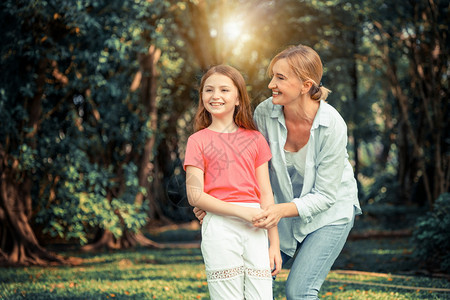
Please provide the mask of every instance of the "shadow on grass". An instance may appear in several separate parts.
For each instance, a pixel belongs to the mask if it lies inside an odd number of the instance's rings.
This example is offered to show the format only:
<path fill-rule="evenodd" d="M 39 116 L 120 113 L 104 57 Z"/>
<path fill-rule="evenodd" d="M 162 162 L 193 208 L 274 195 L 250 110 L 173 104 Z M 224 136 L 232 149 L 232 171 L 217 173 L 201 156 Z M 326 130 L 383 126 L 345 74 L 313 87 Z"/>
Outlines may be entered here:
<path fill-rule="evenodd" d="M 421 262 L 414 258 L 412 254 L 413 247 L 410 242 L 409 238 L 396 238 L 394 239 L 387 238 L 383 239 L 375 239 L 348 241 L 334 265 L 332 269 L 341 269 L 388 273 L 401 274 L 411 274 L 415 272 L 421 272 L 420 269 Z"/>

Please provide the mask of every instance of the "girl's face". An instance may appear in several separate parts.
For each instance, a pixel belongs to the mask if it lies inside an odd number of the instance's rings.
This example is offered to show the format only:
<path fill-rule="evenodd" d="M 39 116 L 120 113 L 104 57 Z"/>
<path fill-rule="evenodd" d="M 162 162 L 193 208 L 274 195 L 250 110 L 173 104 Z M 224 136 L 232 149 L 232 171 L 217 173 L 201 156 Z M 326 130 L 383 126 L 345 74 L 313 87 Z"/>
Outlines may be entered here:
<path fill-rule="evenodd" d="M 216 118 L 233 120 L 233 116 L 235 109 L 235 107 L 239 105 L 239 93 L 237 88 L 234 84 L 232 80 L 228 77 L 219 73 L 215 73 L 207 78 L 204 84 L 202 92 L 202 98 L 203 104 L 207 111 L 211 114 L 213 119 Z"/>
<path fill-rule="evenodd" d="M 303 83 L 294 73 L 291 69 L 286 59 L 280 59 L 273 65 L 272 70 L 273 76 L 268 86 L 268 88 L 272 90 L 272 101 L 274 104 L 285 105 L 291 103 L 300 98 L 302 94 L 302 90 L 304 87 Z"/>

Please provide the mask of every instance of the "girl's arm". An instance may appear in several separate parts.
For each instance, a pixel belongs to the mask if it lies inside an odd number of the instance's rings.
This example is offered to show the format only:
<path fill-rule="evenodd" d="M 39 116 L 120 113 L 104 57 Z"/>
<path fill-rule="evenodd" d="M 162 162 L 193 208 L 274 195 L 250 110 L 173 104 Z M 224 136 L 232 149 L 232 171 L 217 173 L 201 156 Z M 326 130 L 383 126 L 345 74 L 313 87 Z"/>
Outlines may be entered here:
<path fill-rule="evenodd" d="M 256 176 L 258 184 L 260 188 L 261 196 L 260 200 L 261 202 L 261 208 L 264 209 L 274 205 L 274 200 L 273 193 L 271 188 L 269 175 L 268 168 L 268 164 L 267 162 L 257 167 L 256 172 Z M 278 229 L 276 225 L 268 229 L 268 235 L 270 244 L 269 249 L 270 266 L 272 271 L 272 275 L 278 274 L 281 269 L 282 262 L 279 243 L 279 238 Z"/>
<path fill-rule="evenodd" d="M 241 218 L 251 223 L 253 217 L 262 211 L 261 209 L 241 206 L 228 203 L 211 196 L 204 192 L 204 172 L 199 168 L 190 165 L 186 167 L 186 187 L 188 200 L 190 205 L 215 214 L 227 216 L 233 216 Z"/>

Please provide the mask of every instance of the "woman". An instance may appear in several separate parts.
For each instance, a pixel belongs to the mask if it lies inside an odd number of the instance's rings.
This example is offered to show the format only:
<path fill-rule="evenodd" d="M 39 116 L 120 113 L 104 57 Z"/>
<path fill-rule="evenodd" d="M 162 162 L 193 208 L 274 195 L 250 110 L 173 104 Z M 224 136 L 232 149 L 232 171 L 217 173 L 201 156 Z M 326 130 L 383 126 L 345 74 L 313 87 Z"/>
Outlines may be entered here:
<path fill-rule="evenodd" d="M 262 213 L 254 218 L 255 227 L 268 228 L 278 225 L 283 262 L 295 256 L 286 285 L 286 299 L 316 299 L 321 286 L 344 245 L 354 220 L 354 215 L 361 213 L 357 195 L 357 187 L 352 168 L 348 160 L 347 147 L 347 128 L 345 122 L 336 110 L 324 101 L 330 91 L 321 85 L 323 70 L 319 55 L 312 48 L 302 45 L 286 49 L 274 57 L 269 66 L 269 73 L 272 77 L 268 87 L 272 90 L 272 97 L 264 101 L 256 108 L 254 116 L 258 129 L 269 142 L 272 154 L 269 171 L 276 204 L 269 207 Z"/>
<path fill-rule="evenodd" d="M 269 169 L 275 204 L 268 207 L 253 219 L 255 227 L 268 228 L 278 225 L 281 252 L 284 264 L 294 257 L 286 285 L 286 299 L 318 299 L 318 293 L 328 273 L 343 247 L 353 224 L 355 214 L 362 214 L 357 197 L 357 188 L 352 167 L 348 160 L 347 147 L 347 126 L 338 112 L 324 101 L 330 91 L 321 85 L 323 70 L 321 59 L 312 48 L 302 45 L 297 45 L 286 49 L 275 56 L 270 63 L 268 71 L 272 78 L 268 86 L 272 91 L 272 97 L 262 102 L 255 110 L 254 119 L 259 130 L 269 143 L 272 154 Z M 204 215 L 204 211 L 194 210 L 200 220 Z"/>

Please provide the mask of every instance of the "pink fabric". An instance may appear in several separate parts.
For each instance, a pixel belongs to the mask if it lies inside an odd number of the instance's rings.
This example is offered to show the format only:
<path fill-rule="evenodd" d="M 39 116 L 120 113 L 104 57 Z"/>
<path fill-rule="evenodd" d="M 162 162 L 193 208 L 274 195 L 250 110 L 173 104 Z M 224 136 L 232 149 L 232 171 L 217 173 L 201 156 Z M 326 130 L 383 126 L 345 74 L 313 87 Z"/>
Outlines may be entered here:
<path fill-rule="evenodd" d="M 214 197 L 227 202 L 256 203 L 260 203 L 260 190 L 257 183 L 256 176 L 256 168 L 271 159 L 271 154 L 269 146 L 263 136 L 257 131 L 239 128 L 235 133 L 221 133 L 206 129 L 200 130 L 189 137 L 187 144 L 184 165 L 184 169 L 189 165 L 202 169 L 204 172 L 204 192 Z"/>

